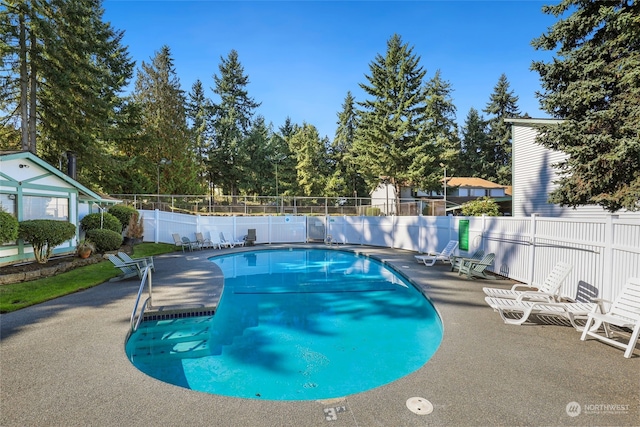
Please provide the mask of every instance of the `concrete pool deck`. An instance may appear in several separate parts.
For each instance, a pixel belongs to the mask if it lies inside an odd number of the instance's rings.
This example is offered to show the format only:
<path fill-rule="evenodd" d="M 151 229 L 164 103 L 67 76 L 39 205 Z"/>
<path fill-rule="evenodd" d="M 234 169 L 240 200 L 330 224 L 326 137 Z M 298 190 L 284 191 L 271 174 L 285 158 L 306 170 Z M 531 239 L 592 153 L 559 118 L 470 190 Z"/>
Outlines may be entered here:
<path fill-rule="evenodd" d="M 425 291 L 441 315 L 445 336 L 435 356 L 418 371 L 387 385 L 365 392 L 327 401 L 271 401 L 232 398 L 196 392 L 160 382 L 138 371 L 128 360 L 123 349 L 139 281 L 135 279 L 106 283 L 87 290 L 0 316 L 0 426 L 114 426 L 131 425 L 256 426 L 395 426 L 632 425 L 640 425 L 640 345 L 630 360 L 623 357 L 623 351 L 594 340 L 581 342 L 579 333 L 562 322 L 542 322 L 520 326 L 507 325 L 484 302 L 483 286 L 509 286 L 512 282 L 504 280 L 465 280 L 441 263 L 429 268 L 416 262 L 412 252 L 382 248 L 346 246 L 357 251 L 370 254 L 395 266 Z M 194 304 L 211 305 L 219 298 L 223 280 L 206 258 L 230 251 L 205 250 L 186 253 L 177 252 L 156 257 L 153 284 L 155 305 Z M 432 414 L 416 415 L 405 406 L 411 397 L 422 397 L 434 405 Z M 258 245 L 256 249 L 281 247 Z"/>

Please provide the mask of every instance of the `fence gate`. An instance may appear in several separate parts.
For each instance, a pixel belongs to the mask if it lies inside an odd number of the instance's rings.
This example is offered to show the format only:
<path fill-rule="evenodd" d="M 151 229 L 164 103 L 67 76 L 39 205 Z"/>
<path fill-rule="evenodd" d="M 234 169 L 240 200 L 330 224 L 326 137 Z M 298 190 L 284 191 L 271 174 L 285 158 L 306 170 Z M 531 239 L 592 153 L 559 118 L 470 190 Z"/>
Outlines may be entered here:
<path fill-rule="evenodd" d="M 325 241 L 326 228 L 323 217 L 316 217 L 310 216 L 307 220 L 307 242 L 321 241 Z"/>

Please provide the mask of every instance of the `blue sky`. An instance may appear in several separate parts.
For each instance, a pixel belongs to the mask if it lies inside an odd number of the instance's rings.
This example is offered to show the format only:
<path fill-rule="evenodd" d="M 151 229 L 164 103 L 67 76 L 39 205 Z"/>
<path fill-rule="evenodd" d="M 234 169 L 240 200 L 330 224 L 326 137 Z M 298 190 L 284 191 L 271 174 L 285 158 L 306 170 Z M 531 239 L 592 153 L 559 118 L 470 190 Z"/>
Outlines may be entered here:
<path fill-rule="evenodd" d="M 430 80 L 438 69 L 443 79 L 450 82 L 459 126 L 463 125 L 470 108 L 484 109 L 501 74 L 505 74 L 515 95 L 519 97 L 520 110 L 534 117 L 548 117 L 540 108 L 535 92 L 540 89 L 539 75 L 529 69 L 533 60 L 551 60 L 551 52 L 535 51 L 530 42 L 545 32 L 557 19 L 541 12 L 542 6 L 556 1 L 353 1 L 149 1 L 105 0 L 105 17 L 116 29 L 125 30 L 124 42 L 139 69 L 142 60 L 148 63 L 164 44 L 170 47 L 182 88 L 188 93 L 196 79 L 201 79 L 210 99 L 218 100 L 210 89 L 214 86 L 213 74 L 219 75 L 218 64 L 234 48 L 250 82 L 247 88 L 249 95 L 262 104 L 256 112 L 277 130 L 289 116 L 295 124 L 305 122 L 316 126 L 322 136 L 334 137 L 337 119 L 347 92 L 351 91 L 358 102 L 365 99 L 359 83 L 368 83 L 365 76 L 370 74 L 369 64 L 379 55 L 385 56 L 387 41 L 396 33 L 413 48 Z"/>

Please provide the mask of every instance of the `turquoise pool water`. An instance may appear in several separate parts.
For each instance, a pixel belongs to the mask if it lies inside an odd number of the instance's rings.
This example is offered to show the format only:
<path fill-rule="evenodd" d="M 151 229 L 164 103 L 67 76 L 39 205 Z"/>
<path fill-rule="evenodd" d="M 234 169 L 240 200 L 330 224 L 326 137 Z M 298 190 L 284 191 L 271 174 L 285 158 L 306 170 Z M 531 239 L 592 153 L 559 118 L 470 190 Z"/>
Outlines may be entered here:
<path fill-rule="evenodd" d="M 281 400 L 307 400 L 340 397 L 368 390 L 392 382 L 422 367 L 436 351 L 442 339 L 442 324 L 432 304 L 407 281 L 376 260 L 349 252 L 323 249 L 253 251 L 215 257 L 211 259 L 224 273 L 224 290 L 215 315 L 158 321 L 144 322 L 126 343 L 126 351 L 131 362 L 144 373 L 165 382 L 203 392 L 245 398 Z"/>

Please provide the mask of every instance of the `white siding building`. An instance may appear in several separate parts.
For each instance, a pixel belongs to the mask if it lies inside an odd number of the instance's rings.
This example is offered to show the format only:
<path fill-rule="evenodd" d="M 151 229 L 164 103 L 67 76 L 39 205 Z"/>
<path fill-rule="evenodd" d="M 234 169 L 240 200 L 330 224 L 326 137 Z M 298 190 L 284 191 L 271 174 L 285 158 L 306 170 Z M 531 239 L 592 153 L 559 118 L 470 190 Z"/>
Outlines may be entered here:
<path fill-rule="evenodd" d="M 513 216 L 518 217 L 528 216 L 535 214 L 545 217 L 580 217 L 585 218 L 604 217 L 610 213 L 599 206 L 583 206 L 575 208 L 559 206 L 548 202 L 548 195 L 555 187 L 554 181 L 557 177 L 557 172 L 552 165 L 565 159 L 567 155 L 562 152 L 549 149 L 536 142 L 537 132 L 535 125 L 560 123 L 560 120 L 546 119 L 507 119 L 512 125 L 512 138 L 513 186 L 512 190 L 513 210 Z M 619 215 L 636 217 L 640 219 L 640 212 L 624 212 L 620 211 Z"/>

